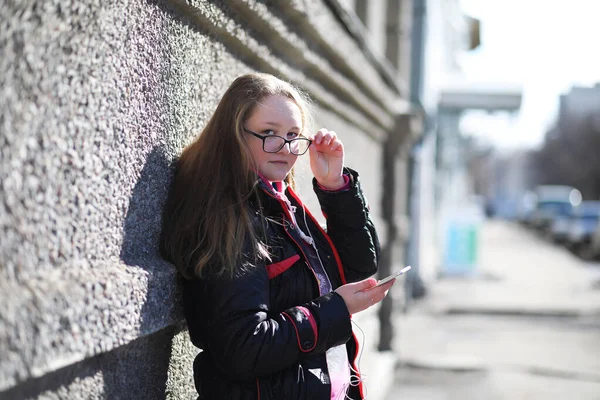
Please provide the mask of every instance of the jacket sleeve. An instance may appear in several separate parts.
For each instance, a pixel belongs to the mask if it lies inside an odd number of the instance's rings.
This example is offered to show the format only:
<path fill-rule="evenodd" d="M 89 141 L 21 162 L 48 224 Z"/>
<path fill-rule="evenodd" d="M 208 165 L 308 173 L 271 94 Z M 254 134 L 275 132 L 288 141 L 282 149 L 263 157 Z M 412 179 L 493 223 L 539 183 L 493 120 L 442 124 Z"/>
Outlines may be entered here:
<path fill-rule="evenodd" d="M 338 252 L 343 266 L 347 281 L 352 282 L 364 279 L 376 273 L 379 258 L 380 248 L 378 237 L 374 225 L 369 216 L 369 206 L 361 188 L 358 173 L 346 167 L 344 172 L 350 175 L 350 187 L 344 190 L 332 192 L 322 190 L 315 179 L 313 179 L 313 186 L 321 206 L 322 211 L 327 221 L 327 232 Z"/>
<path fill-rule="evenodd" d="M 290 366 L 309 355 L 324 352 L 331 347 L 347 342 L 351 336 L 352 330 L 349 313 L 343 299 L 335 292 L 319 297 L 308 303 L 290 308 L 280 313 L 271 313 L 269 302 L 269 279 L 264 265 L 258 265 L 237 274 L 234 278 L 222 277 L 210 277 L 189 282 L 184 285 L 184 300 L 186 316 L 191 336 L 199 333 L 203 336 L 202 347 L 210 353 L 221 371 L 236 379 L 251 379 L 259 376 L 271 374 Z M 192 326 L 196 329 L 203 332 L 192 332 Z"/>

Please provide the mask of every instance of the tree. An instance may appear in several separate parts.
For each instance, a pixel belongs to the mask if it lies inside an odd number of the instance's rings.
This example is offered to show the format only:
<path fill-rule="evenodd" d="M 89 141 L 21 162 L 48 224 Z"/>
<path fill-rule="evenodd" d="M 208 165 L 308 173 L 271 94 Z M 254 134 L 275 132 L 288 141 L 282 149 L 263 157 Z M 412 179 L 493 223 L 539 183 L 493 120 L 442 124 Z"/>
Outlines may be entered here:
<path fill-rule="evenodd" d="M 533 154 L 533 165 L 537 179 L 537 184 L 561 184 L 574 186 L 582 192 L 584 199 L 594 200 L 600 198 L 600 110 L 577 116 L 571 115 L 563 116 L 554 127 L 547 132 L 543 147 Z"/>

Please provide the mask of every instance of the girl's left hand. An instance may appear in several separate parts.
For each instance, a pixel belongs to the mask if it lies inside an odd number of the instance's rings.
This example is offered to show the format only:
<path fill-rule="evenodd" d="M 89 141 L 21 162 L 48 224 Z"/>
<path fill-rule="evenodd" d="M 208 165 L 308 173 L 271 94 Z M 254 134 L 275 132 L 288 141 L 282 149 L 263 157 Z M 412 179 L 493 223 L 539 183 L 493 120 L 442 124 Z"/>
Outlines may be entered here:
<path fill-rule="evenodd" d="M 312 172 L 318 183 L 326 189 L 335 190 L 344 186 L 343 172 L 344 160 L 344 148 L 342 143 L 337 137 L 336 133 L 323 128 L 318 131 L 312 138 L 313 142 L 309 148 L 310 164 Z"/>

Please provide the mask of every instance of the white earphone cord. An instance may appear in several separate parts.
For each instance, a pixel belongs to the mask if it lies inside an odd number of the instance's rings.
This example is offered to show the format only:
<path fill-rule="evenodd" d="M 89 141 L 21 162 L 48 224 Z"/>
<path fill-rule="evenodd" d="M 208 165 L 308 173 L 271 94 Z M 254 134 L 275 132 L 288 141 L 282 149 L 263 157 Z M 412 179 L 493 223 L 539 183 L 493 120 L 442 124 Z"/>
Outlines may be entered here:
<path fill-rule="evenodd" d="M 363 387 L 363 391 L 365 395 L 364 399 L 366 400 L 368 397 L 367 393 L 366 376 L 365 374 L 360 373 L 353 368 L 351 363 L 349 363 L 349 367 L 353 374 L 351 374 L 349 384 L 346 385 L 345 390 L 340 393 L 345 395 L 342 397 L 338 396 L 336 400 L 347 399 L 352 400 L 348 395 L 348 389 L 351 387 L 357 387 L 362 383 Z M 359 349 L 358 348 L 359 353 L 357 361 L 357 366 L 360 370 L 360 364 L 363 352 L 366 334 L 354 320 L 350 320 L 362 334 L 361 341 L 361 345 Z"/>

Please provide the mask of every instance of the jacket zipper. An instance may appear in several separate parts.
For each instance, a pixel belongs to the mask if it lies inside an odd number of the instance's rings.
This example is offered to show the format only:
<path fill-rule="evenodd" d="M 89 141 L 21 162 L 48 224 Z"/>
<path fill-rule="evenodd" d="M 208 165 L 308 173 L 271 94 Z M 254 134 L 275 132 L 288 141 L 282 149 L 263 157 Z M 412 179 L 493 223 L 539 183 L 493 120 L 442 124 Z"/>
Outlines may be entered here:
<path fill-rule="evenodd" d="M 262 189 L 266 194 L 276 200 L 282 208 L 283 214 L 284 230 L 288 236 L 296 245 L 298 247 L 311 271 L 318 287 L 320 288 L 318 279 L 315 273 L 308 263 L 308 258 L 300 245 L 292 236 L 288 231 L 286 221 L 286 215 L 290 220 L 292 219 L 286 204 L 267 191 Z M 339 255 L 327 233 L 323 230 L 314 217 L 306 207 L 303 207 L 305 213 L 311 218 L 313 222 L 324 236 L 330 246 L 334 255 L 342 283 L 343 284 L 347 283 Z M 359 342 L 353 330 L 352 332 L 352 337 L 354 340 L 356 348 L 352 363 L 353 371 L 358 371 L 356 364 L 356 360 L 359 350 Z M 361 397 L 364 398 L 363 387 L 362 381 L 359 380 L 358 387 Z M 292 196 L 299 204 L 303 204 L 298 198 L 296 194 L 290 189 L 289 191 Z M 360 372 L 354 372 L 359 375 L 360 379 Z M 326 272 L 323 266 L 324 271 Z"/>

